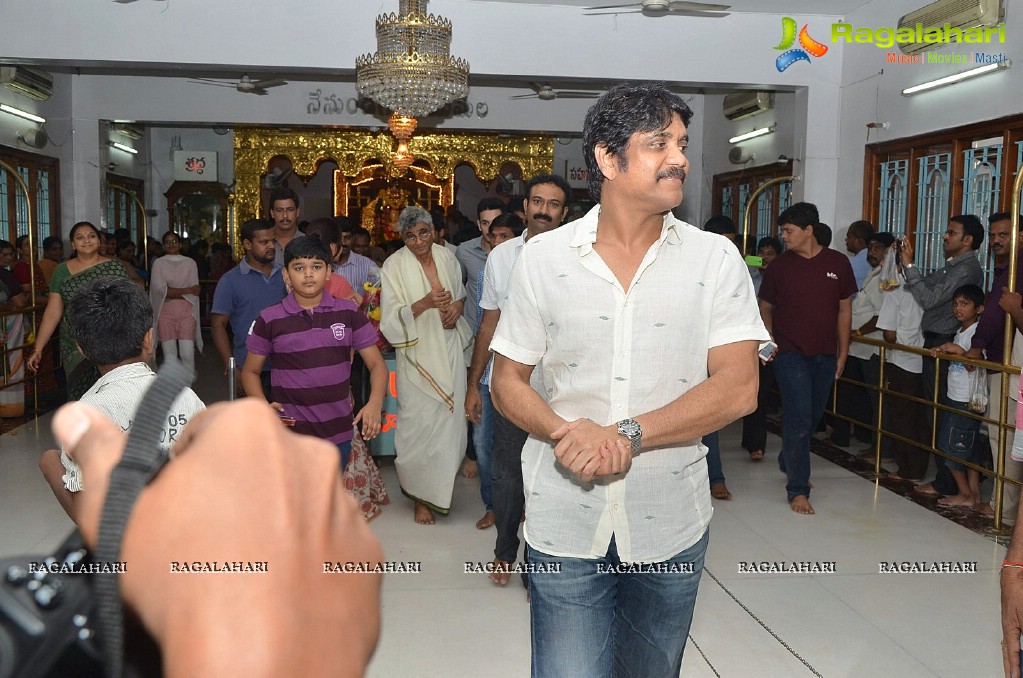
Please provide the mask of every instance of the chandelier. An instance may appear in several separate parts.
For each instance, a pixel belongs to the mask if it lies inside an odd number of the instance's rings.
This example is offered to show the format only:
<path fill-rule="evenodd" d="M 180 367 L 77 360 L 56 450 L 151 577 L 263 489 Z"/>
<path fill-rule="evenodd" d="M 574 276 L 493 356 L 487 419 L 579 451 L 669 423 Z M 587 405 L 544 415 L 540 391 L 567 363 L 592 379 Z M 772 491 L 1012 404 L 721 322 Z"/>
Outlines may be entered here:
<path fill-rule="evenodd" d="M 391 156 L 392 167 L 391 173 L 394 178 L 399 178 L 404 176 L 415 159 L 414 155 L 409 151 L 407 144 L 403 141 L 398 144 L 398 148 Z"/>
<path fill-rule="evenodd" d="M 401 115 L 397 113 L 393 113 L 388 120 L 388 127 L 395 138 L 400 141 L 409 141 L 417 126 L 417 121 L 415 117 Z"/>
<path fill-rule="evenodd" d="M 445 18 L 425 13 L 428 0 L 399 0 L 399 14 L 381 14 L 376 19 L 377 52 L 360 56 L 356 60 L 356 86 L 359 94 L 370 99 L 402 116 L 422 117 L 468 94 L 468 62 L 450 55 L 452 24 Z"/>

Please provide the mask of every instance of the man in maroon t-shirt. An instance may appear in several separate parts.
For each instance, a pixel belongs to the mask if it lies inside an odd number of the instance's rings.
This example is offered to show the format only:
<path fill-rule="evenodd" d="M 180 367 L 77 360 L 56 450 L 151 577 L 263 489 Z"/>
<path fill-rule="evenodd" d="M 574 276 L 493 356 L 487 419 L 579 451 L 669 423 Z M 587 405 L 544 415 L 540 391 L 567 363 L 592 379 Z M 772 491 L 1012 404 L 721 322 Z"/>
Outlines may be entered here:
<path fill-rule="evenodd" d="M 814 231 L 820 222 L 817 207 L 809 203 L 796 203 L 784 211 L 777 220 L 786 249 L 764 272 L 759 297 L 761 316 L 778 347 L 774 358 L 776 379 L 783 400 L 782 448 L 778 463 L 787 476 L 786 490 L 792 511 L 807 515 L 815 513 L 808 499 L 810 468 L 809 441 L 824 410 L 833 382 L 843 371 L 849 348 L 851 320 L 851 298 L 858 288 L 847 256 L 818 244 Z"/>

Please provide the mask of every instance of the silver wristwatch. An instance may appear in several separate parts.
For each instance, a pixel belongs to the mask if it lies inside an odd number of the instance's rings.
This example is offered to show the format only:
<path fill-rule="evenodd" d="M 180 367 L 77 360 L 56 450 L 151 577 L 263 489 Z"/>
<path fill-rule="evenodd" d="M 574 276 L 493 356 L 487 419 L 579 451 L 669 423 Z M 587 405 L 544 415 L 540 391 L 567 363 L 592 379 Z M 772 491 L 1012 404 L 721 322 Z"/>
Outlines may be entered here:
<path fill-rule="evenodd" d="M 642 426 L 635 420 L 630 418 L 619 421 L 616 425 L 619 434 L 629 439 L 631 446 L 631 451 L 634 456 L 640 452 L 642 441 Z"/>

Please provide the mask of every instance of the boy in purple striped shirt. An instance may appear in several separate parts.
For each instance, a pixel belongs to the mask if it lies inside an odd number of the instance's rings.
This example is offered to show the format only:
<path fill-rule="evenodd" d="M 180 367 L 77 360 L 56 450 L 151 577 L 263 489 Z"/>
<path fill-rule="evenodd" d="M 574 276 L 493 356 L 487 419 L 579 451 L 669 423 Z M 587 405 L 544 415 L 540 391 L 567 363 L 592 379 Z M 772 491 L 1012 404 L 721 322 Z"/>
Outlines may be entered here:
<path fill-rule="evenodd" d="M 361 422 L 363 439 L 370 440 L 380 432 L 381 414 L 387 379 L 387 368 L 376 343 L 376 329 L 350 300 L 334 298 L 324 288 L 331 273 L 329 251 L 318 239 L 302 236 L 291 240 L 284 250 L 284 280 L 291 291 L 282 302 L 264 309 L 250 328 L 247 341 L 248 355 L 241 374 L 242 385 L 247 396 L 263 397 L 259 376 L 266 359 L 271 356 L 271 404 L 286 425 L 294 427 L 295 432 L 316 436 L 337 445 L 341 454 L 341 471 L 347 466 L 354 426 Z M 354 417 L 350 389 L 351 361 L 354 349 L 358 351 L 370 372 L 371 393 L 367 403 Z"/>

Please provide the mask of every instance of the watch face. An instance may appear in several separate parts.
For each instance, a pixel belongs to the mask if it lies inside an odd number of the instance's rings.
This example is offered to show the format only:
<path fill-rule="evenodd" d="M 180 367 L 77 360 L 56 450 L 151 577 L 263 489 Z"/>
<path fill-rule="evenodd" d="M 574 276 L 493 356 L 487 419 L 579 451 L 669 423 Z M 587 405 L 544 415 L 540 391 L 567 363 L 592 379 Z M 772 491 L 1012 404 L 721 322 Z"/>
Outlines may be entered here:
<path fill-rule="evenodd" d="M 621 434 L 631 439 L 641 434 L 641 428 L 637 421 L 631 420 L 624 420 L 619 423 L 618 429 Z"/>

